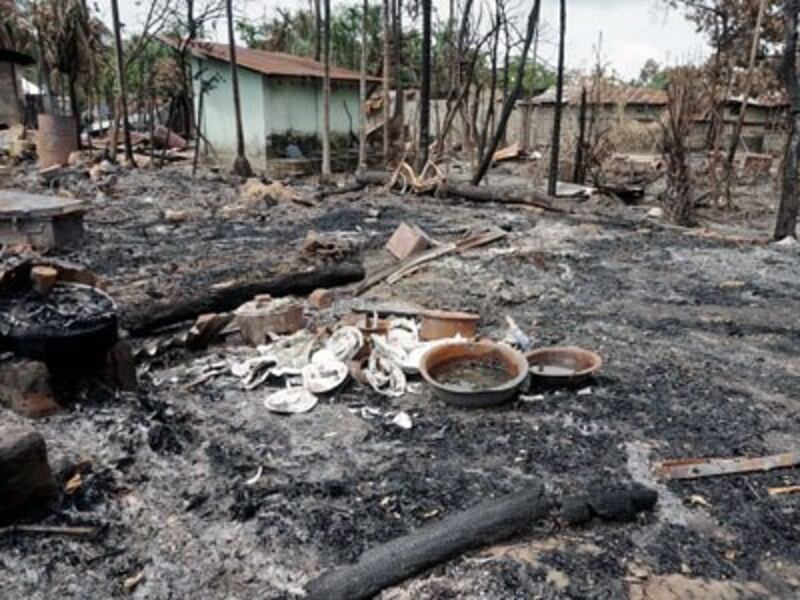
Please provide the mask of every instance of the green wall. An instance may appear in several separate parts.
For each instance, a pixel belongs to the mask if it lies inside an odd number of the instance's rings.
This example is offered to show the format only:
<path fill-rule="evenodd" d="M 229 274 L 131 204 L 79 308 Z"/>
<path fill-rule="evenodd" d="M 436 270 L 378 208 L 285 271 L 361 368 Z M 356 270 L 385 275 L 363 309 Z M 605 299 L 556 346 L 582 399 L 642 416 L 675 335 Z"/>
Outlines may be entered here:
<path fill-rule="evenodd" d="M 283 77 L 269 77 L 244 68 L 239 68 L 239 80 L 242 105 L 242 114 L 247 156 L 255 166 L 265 165 L 267 137 L 274 134 L 283 135 L 290 132 L 305 136 L 319 136 L 322 129 L 322 79 Z M 195 59 L 194 73 L 203 68 L 203 80 L 218 75 L 216 87 L 205 95 L 202 129 L 221 159 L 226 160 L 235 155 L 235 121 L 228 63 L 220 61 Z M 352 120 L 352 131 L 357 135 L 359 119 L 359 97 L 358 82 L 334 82 L 332 84 L 331 109 L 331 130 L 333 134 L 347 134 L 351 129 L 348 109 Z M 199 97 L 199 83 L 195 80 L 195 102 Z"/>
<path fill-rule="evenodd" d="M 194 66 L 194 73 L 199 73 L 198 69 L 202 66 L 204 81 L 217 76 L 216 88 L 205 94 L 202 121 L 203 132 L 223 161 L 235 155 L 236 142 L 235 116 L 230 76 L 230 69 L 227 63 L 209 60 L 200 62 L 196 60 Z M 266 151 L 266 130 L 264 120 L 264 91 L 261 75 L 252 71 L 239 68 L 239 81 L 243 126 L 247 156 L 254 164 L 265 161 Z M 199 100 L 199 83 L 195 80 L 195 103 Z"/>

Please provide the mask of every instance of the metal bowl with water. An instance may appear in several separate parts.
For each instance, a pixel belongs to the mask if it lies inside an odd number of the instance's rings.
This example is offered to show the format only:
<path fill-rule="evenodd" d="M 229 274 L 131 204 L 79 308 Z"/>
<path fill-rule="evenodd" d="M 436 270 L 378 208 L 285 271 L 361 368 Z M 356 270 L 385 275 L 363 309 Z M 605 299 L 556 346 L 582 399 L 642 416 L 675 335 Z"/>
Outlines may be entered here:
<path fill-rule="evenodd" d="M 518 393 L 528 374 L 528 363 L 521 353 L 506 345 L 487 341 L 442 344 L 427 351 L 420 362 L 420 373 L 431 388 L 435 396 L 456 407 L 474 408 L 495 406 L 513 399 Z"/>
<path fill-rule="evenodd" d="M 597 353 L 577 347 L 552 347 L 534 350 L 525 355 L 530 368 L 531 382 L 551 386 L 576 386 L 584 383 L 599 371 L 603 363 L 602 359 Z"/>

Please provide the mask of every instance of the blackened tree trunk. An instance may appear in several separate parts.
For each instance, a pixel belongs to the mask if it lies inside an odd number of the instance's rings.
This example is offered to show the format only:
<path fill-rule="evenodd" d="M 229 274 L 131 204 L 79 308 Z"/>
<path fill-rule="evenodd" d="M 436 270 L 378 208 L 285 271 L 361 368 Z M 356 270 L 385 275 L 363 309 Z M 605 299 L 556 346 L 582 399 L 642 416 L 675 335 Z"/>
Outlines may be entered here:
<path fill-rule="evenodd" d="M 314 59 L 319 62 L 321 60 L 322 52 L 322 38 L 323 34 L 322 29 L 322 16 L 320 0 L 313 0 L 315 27 L 315 40 Z"/>
<path fill-rule="evenodd" d="M 389 105 L 390 99 L 389 87 L 390 77 L 390 0 L 383 0 L 383 79 L 382 83 L 383 103 L 383 114 L 384 118 L 383 129 L 383 155 L 386 166 L 388 165 L 390 157 L 390 109 Z"/>
<path fill-rule="evenodd" d="M 323 58 L 324 66 L 323 89 L 323 120 L 322 143 L 323 158 L 322 161 L 322 181 L 330 181 L 331 173 L 330 119 L 330 108 L 331 86 L 330 72 L 331 62 L 330 17 L 330 0 L 324 0 L 324 15 Z"/>
<path fill-rule="evenodd" d="M 393 46 L 394 66 L 395 99 L 394 112 L 394 120 L 402 125 L 404 124 L 404 97 L 402 91 L 403 81 L 402 74 L 403 48 L 402 15 L 403 5 L 402 0 L 394 0 Z"/>
<path fill-rule="evenodd" d="M 581 96 L 579 114 L 579 130 L 576 148 L 573 180 L 575 183 L 583 185 L 586 179 L 585 156 L 586 132 L 587 108 L 587 91 L 585 87 L 581 91 Z"/>
<path fill-rule="evenodd" d="M 111 0 L 112 16 L 115 43 L 116 65 L 117 75 L 120 88 L 120 103 L 123 126 L 123 138 L 125 157 L 129 164 L 135 168 L 136 164 L 133 155 L 128 114 L 127 87 L 125 73 L 121 32 L 118 4 L 117 0 Z"/>
<path fill-rule="evenodd" d="M 82 120 L 81 115 L 81 109 L 77 90 L 76 79 L 76 75 L 73 71 L 68 74 L 68 79 L 70 103 L 70 108 L 75 120 L 77 144 L 78 150 L 82 149 L 81 130 L 81 124 Z M 16 84 L 13 72 L 12 73 L 12 80 L 16 86 Z M 15 95 L 15 99 L 20 96 Z"/>
<path fill-rule="evenodd" d="M 503 136 L 512 112 L 521 93 L 524 77 L 527 59 L 538 25 L 540 10 L 541 0 L 535 0 L 528 19 L 527 29 L 519 62 L 517 66 L 517 71 L 513 89 L 506 100 L 492 142 L 484 154 L 479 168 L 472 179 L 473 185 L 479 185 L 491 166 L 494 154 Z"/>
<path fill-rule="evenodd" d="M 367 32 L 369 5 L 369 0 L 364 0 L 363 4 L 362 27 L 362 39 L 360 73 L 360 120 L 359 143 L 359 155 L 358 166 L 359 170 L 364 170 L 367 166 L 366 154 L 367 146 L 366 84 L 367 56 L 367 50 L 368 36 Z"/>
<path fill-rule="evenodd" d="M 194 0 L 186 0 L 187 18 L 187 38 L 181 47 L 179 53 L 179 60 L 181 68 L 182 80 L 182 86 L 188 119 L 187 127 L 189 136 L 194 135 L 198 118 L 195 113 L 193 85 L 193 73 L 192 64 L 188 57 L 190 48 L 197 36 L 197 25 L 194 14 Z M 199 147 L 199 135 L 197 135 L 197 144 Z"/>
<path fill-rule="evenodd" d="M 432 40 L 431 21 L 432 11 L 431 0 L 422 0 L 423 19 L 421 81 L 420 92 L 420 112 L 419 143 L 417 161 L 417 170 L 421 173 L 428 161 L 430 117 L 431 75 L 431 46 Z"/>
<path fill-rule="evenodd" d="M 774 235 L 776 240 L 796 235 L 797 220 L 800 207 L 800 199 L 798 195 L 798 162 L 800 158 L 800 82 L 797 71 L 798 13 L 800 9 L 800 0 L 784 0 L 783 8 L 786 32 L 783 58 L 780 73 L 791 107 L 788 123 L 788 135 L 783 164 L 781 198 Z"/>
<path fill-rule="evenodd" d="M 479 155 L 483 156 L 489 136 L 489 131 L 494 129 L 495 106 L 497 83 L 498 57 L 499 42 L 501 34 L 501 12 L 499 8 L 499 2 L 493 29 L 494 33 L 490 59 L 490 71 L 489 96 L 484 117 L 483 129 L 478 134 L 478 149 Z"/>
<path fill-rule="evenodd" d="M 548 193 L 553 196 L 556 196 L 559 168 L 561 125 L 564 79 L 564 64 L 566 21 L 566 0 L 560 0 L 560 18 L 559 51 L 558 57 L 556 102 L 554 114 L 553 135 L 551 147 L 551 155 L 549 171 L 548 188 Z"/>
<path fill-rule="evenodd" d="M 241 110 L 241 106 L 238 77 L 238 66 L 236 56 L 236 49 L 234 33 L 232 0 L 227 0 L 226 7 L 226 13 L 229 43 L 229 53 L 231 72 L 231 77 L 235 116 L 237 145 L 237 155 L 232 170 L 234 174 L 244 177 L 248 177 L 252 176 L 253 172 L 249 162 L 246 157 Z"/>

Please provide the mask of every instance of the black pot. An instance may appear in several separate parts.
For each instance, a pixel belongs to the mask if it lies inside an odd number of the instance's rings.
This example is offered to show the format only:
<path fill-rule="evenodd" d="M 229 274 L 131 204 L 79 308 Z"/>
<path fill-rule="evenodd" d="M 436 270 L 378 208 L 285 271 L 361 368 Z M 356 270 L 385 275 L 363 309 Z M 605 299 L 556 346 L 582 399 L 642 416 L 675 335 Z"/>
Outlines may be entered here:
<path fill-rule="evenodd" d="M 95 370 L 105 355 L 118 341 L 118 320 L 113 300 L 99 289 L 73 283 L 63 283 L 57 285 L 68 286 L 77 286 L 91 290 L 92 295 L 102 296 L 113 308 L 85 319 L 80 323 L 75 323 L 67 330 L 57 328 L 50 325 L 30 324 L 13 327 L 0 341 L 0 347 L 4 347 L 20 357 L 45 362 L 52 371 L 59 371 L 66 374 L 70 372 L 82 373 Z"/>

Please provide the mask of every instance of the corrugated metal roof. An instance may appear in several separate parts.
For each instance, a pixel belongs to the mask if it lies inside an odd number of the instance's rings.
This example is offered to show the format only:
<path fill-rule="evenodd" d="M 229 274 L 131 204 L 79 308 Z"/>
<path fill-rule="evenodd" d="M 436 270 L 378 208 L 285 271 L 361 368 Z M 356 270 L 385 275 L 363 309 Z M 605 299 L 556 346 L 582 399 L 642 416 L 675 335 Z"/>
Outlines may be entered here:
<path fill-rule="evenodd" d="M 664 106 L 667 102 L 667 94 L 661 90 L 605 84 L 600 86 L 599 91 L 594 91 L 591 87 L 587 87 L 587 102 L 603 105 L 615 105 L 619 104 L 634 105 Z M 533 99 L 533 104 L 555 104 L 556 91 L 554 86 Z M 579 105 L 582 91 L 580 88 L 573 88 L 564 91 L 565 102 L 575 106 Z"/>
<path fill-rule="evenodd" d="M 302 57 L 289 54 L 244 48 L 237 46 L 236 51 L 237 62 L 239 66 L 270 76 L 324 78 L 324 65 L 308 57 Z M 191 51 L 195 56 L 212 58 L 227 62 L 229 61 L 229 53 L 227 44 L 207 42 L 196 42 L 192 44 Z M 338 67 L 331 67 L 331 79 L 342 81 L 359 81 L 360 73 L 347 69 Z M 173 39 L 164 39 L 166 43 L 174 46 L 178 43 Z M 380 81 L 378 78 L 367 76 L 367 81 Z"/>

